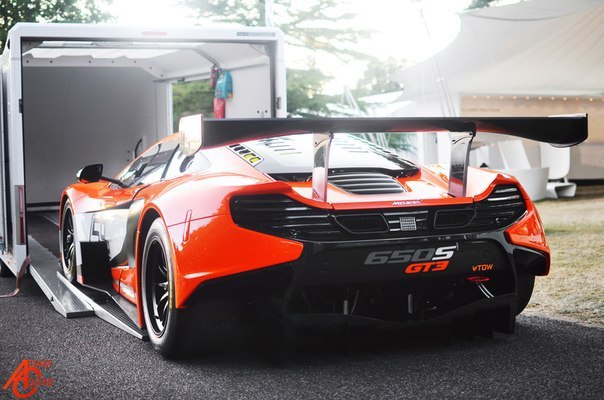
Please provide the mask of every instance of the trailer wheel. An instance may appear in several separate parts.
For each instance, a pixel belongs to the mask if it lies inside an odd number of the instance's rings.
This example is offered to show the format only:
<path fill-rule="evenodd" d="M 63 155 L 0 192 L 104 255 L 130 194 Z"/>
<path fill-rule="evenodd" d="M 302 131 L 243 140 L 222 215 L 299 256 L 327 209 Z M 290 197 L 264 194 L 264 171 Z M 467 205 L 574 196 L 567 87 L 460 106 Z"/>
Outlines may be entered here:
<path fill-rule="evenodd" d="M 150 227 L 145 240 L 143 252 L 141 280 L 144 319 L 150 340 L 156 349 L 165 357 L 171 357 L 175 355 L 175 350 L 178 344 L 177 340 L 176 311 L 174 307 L 174 292 L 172 254 L 167 231 L 161 219 L 157 218 Z"/>
<path fill-rule="evenodd" d="M 74 225 L 72 208 L 68 200 L 63 207 L 59 241 L 60 243 L 61 262 L 62 270 L 64 275 L 69 282 L 74 282 L 76 278 L 76 246 L 74 234 Z"/>

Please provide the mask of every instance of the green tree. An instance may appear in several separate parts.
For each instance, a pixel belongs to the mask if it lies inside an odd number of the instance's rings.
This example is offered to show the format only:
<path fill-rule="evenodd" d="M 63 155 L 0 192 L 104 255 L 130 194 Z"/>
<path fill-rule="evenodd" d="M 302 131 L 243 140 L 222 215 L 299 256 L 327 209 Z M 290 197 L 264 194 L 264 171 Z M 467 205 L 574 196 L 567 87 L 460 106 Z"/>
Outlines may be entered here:
<path fill-rule="evenodd" d="M 326 104 L 336 102 L 339 97 L 322 94 L 323 85 L 330 79 L 317 68 L 310 69 L 287 69 L 287 111 L 289 115 L 306 117 L 317 116 L 327 116 L 330 112 Z M 173 112 L 174 130 L 178 130 L 178 123 L 181 117 L 192 114 L 201 113 L 207 117 L 213 117 L 213 104 L 214 92 L 210 87 L 210 80 L 200 80 L 181 83 L 177 83 L 172 86 L 173 102 Z"/>
<path fill-rule="evenodd" d="M 495 3 L 495 4 L 499 2 L 499 0 L 472 0 L 472 2 L 468 5 L 467 9 L 477 9 L 482 8 L 489 7 Z"/>
<path fill-rule="evenodd" d="M 329 78 L 318 69 L 313 68 L 309 69 L 287 69 L 287 99 L 288 106 L 287 111 L 291 115 L 306 117 L 319 116 L 326 116 L 330 114 L 327 104 L 332 103 L 337 101 L 338 96 L 334 96 L 326 95 L 322 93 L 323 86 Z"/>
<path fill-rule="evenodd" d="M 356 88 L 352 90 L 352 94 L 357 98 L 358 104 L 362 110 L 367 111 L 371 106 L 363 102 L 361 97 L 381 94 L 401 90 L 401 85 L 390 78 L 395 72 L 408 65 L 407 60 L 398 61 L 393 58 L 389 58 L 385 61 L 377 60 L 373 60 L 368 63 L 363 77 L 358 82 Z M 394 134 L 386 133 L 385 138 L 385 142 L 375 139 L 371 134 L 366 136 L 368 139 L 379 144 L 385 145 L 392 149 L 400 151 L 413 151 L 414 147 L 408 134 Z"/>
<path fill-rule="evenodd" d="M 174 132 L 178 131 L 178 124 L 181 117 L 188 115 L 201 113 L 207 117 L 213 117 L 213 106 L 214 90 L 210 89 L 210 80 L 198 80 L 196 81 L 177 83 L 172 85 L 173 101 L 173 110 Z"/>
<path fill-rule="evenodd" d="M 12 26 L 18 22 L 79 22 L 92 23 L 106 21 L 110 19 L 111 15 L 102 10 L 102 4 L 108 4 L 112 0 L 2 0 L 0 3 L 0 47 L 3 47 L 7 37 L 8 32 Z"/>
<path fill-rule="evenodd" d="M 365 54 L 354 50 L 350 47 L 369 35 L 369 31 L 358 29 L 343 29 L 341 24 L 353 19 L 355 14 L 343 11 L 342 2 L 338 0 L 273 0 L 273 6 L 272 19 L 273 25 L 279 27 L 285 34 L 289 45 L 326 53 L 345 59 L 356 58 L 365 59 L 369 57 Z M 248 26 L 265 26 L 266 0 L 181 0 L 183 4 L 191 8 L 201 20 L 219 22 L 238 23 Z M 333 24 L 336 19 L 338 24 Z"/>
<path fill-rule="evenodd" d="M 384 62 L 376 59 L 368 62 L 364 75 L 358 82 L 355 89 L 351 91 L 357 98 L 365 96 L 380 94 L 400 90 L 401 88 L 400 84 L 390 78 L 395 72 L 405 67 L 407 63 L 405 61 L 399 62 L 391 57 Z"/>
<path fill-rule="evenodd" d="M 352 13 L 342 12 L 341 2 L 337 0 L 309 0 L 304 2 L 291 0 L 275 0 L 273 4 L 272 23 L 284 32 L 288 45 L 309 50 L 309 62 L 299 68 L 287 70 L 287 110 L 289 115 L 308 116 L 324 116 L 329 115 L 328 103 L 337 101 L 338 97 L 323 94 L 324 85 L 330 79 L 312 63 L 316 57 L 329 57 L 334 56 L 341 60 L 369 59 L 368 56 L 353 49 L 358 40 L 368 36 L 369 32 L 365 30 L 341 29 L 341 21 L 351 21 L 354 16 Z M 238 23 L 248 26 L 265 26 L 266 0 L 181 0 L 183 4 L 191 8 L 200 20 L 229 23 Z M 338 20 L 340 24 L 334 26 L 333 20 Z"/>

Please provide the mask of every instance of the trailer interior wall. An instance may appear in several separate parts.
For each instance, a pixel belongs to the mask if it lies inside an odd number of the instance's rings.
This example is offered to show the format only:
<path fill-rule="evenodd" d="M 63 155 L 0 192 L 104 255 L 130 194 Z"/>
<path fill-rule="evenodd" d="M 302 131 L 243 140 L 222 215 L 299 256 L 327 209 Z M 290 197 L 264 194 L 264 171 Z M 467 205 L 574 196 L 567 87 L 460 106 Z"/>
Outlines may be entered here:
<path fill-rule="evenodd" d="M 188 59 L 190 50 L 173 51 L 168 62 L 165 54 L 155 61 L 155 69 L 148 59 L 144 67 L 134 59 L 124 62 L 125 51 L 117 50 L 115 64 L 128 66 L 114 66 L 112 59 L 86 61 L 68 54 L 74 49 L 54 49 L 43 52 L 45 58 L 35 58 L 36 51 L 29 51 L 23 63 L 23 104 L 26 193 L 28 205 L 58 203 L 62 189 L 74 182 L 76 172 L 85 165 L 96 163 L 105 164 L 104 175 L 111 176 L 117 174 L 133 157 L 136 144 L 142 139 L 142 150 L 172 132 L 171 117 L 172 104 L 169 87 L 171 83 L 180 79 L 161 79 L 162 75 L 175 75 L 168 67 L 177 68 L 188 66 L 187 73 L 192 74 L 181 79 L 191 80 L 208 77 L 212 65 Z M 233 96 L 226 100 L 226 117 L 268 117 L 274 115 L 272 100 L 274 90 L 271 77 L 271 64 L 268 56 L 259 56 L 253 51 L 251 60 L 241 59 L 230 70 L 233 82 Z M 248 44 L 228 44 L 236 55 L 238 50 L 249 49 Z M 90 49 L 90 54 L 99 53 L 97 49 Z"/>
<path fill-rule="evenodd" d="M 227 118 L 240 118 L 269 117 L 274 116 L 272 106 L 272 89 L 270 69 L 267 59 L 265 64 L 252 66 L 231 70 L 233 82 L 233 97 L 225 100 L 226 106 L 225 114 Z"/>
<path fill-rule="evenodd" d="M 141 138 L 147 146 L 168 133 L 166 90 L 161 90 L 158 85 L 165 88 L 165 83 L 155 83 L 155 78 L 140 68 L 52 67 L 23 67 L 23 105 L 25 168 L 27 187 L 26 196 L 28 204 L 57 203 L 63 188 L 74 182 L 76 172 L 85 165 L 96 163 L 104 163 L 106 176 L 113 176 L 132 159 L 136 144 Z"/>

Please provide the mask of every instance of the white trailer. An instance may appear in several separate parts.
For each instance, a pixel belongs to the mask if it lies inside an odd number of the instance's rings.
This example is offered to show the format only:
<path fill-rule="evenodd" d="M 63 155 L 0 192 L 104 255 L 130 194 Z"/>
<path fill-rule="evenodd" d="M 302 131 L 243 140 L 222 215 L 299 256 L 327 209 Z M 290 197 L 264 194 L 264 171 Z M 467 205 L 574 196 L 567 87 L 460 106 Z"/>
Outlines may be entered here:
<path fill-rule="evenodd" d="M 47 258 L 32 252 L 44 240 L 59 242 L 55 231 L 52 238 L 35 238 L 30 211 L 54 209 L 58 205 L 62 189 L 74 181 L 77 170 L 86 164 L 103 163 L 108 176 L 115 174 L 133 158 L 137 147 L 143 149 L 172 132 L 172 84 L 209 78 L 213 66 L 231 72 L 233 82 L 233 97 L 226 100 L 226 117 L 285 117 L 286 101 L 283 33 L 277 29 L 240 27 L 211 28 L 197 27 L 177 29 L 119 27 L 106 25 L 62 24 L 27 24 L 19 23 L 10 30 L 1 59 L 1 147 L 4 163 L 0 163 L 0 256 L 3 274 L 16 274 L 28 254 L 33 267 L 43 263 L 35 257 Z M 32 274 L 49 297 L 56 298 L 56 294 L 50 293 L 46 279 L 34 270 Z"/>

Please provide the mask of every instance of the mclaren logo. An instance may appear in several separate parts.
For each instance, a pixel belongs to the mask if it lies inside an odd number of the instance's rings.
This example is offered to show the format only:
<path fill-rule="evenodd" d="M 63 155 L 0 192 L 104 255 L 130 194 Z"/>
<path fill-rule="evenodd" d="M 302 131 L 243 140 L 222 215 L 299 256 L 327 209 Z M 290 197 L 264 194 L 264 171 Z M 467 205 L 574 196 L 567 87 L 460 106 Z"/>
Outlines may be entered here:
<path fill-rule="evenodd" d="M 364 264 L 368 265 L 399 264 L 404 267 L 404 273 L 409 274 L 444 271 L 449 265 L 449 259 L 451 259 L 457 249 L 457 245 L 434 248 L 428 248 L 372 252 L 367 257 Z"/>
<path fill-rule="evenodd" d="M 420 205 L 421 203 L 421 201 L 417 200 L 408 200 L 404 201 L 395 201 L 391 204 L 394 206 L 398 206 L 415 205 Z"/>

